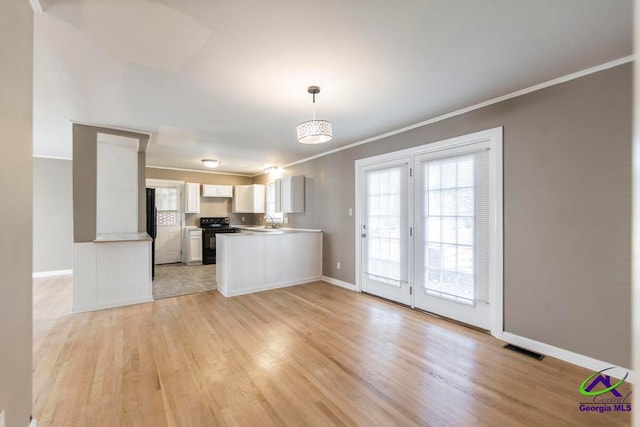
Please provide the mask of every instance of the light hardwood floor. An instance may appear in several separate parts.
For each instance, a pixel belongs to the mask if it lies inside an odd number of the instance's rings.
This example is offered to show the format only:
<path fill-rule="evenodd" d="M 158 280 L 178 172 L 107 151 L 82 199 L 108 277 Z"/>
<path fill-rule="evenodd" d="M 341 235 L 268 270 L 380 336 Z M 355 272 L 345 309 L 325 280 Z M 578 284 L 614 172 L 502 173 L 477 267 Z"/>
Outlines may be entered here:
<path fill-rule="evenodd" d="M 580 413 L 577 404 L 583 400 L 577 388 L 590 371 L 548 357 L 540 362 L 501 348 L 502 343 L 485 334 L 363 294 L 355 293 L 321 282 L 226 299 L 215 291 L 167 299 L 128 307 L 71 315 L 71 276 L 34 280 L 34 414 L 40 426 L 185 426 L 352 425 L 375 426 L 443 425 L 544 426 L 630 425 L 630 413 Z"/>

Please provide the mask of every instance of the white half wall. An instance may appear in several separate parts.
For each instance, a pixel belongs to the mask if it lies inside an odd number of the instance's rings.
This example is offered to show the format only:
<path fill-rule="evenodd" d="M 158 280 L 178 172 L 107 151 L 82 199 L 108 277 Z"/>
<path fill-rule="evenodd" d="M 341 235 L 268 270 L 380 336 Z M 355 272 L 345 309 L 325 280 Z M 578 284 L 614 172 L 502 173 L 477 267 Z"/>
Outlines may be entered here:
<path fill-rule="evenodd" d="M 84 242 L 74 244 L 73 312 L 81 312 L 128 305 L 152 301 L 151 256 L 151 241 L 138 241 L 106 242 L 102 243 Z"/>

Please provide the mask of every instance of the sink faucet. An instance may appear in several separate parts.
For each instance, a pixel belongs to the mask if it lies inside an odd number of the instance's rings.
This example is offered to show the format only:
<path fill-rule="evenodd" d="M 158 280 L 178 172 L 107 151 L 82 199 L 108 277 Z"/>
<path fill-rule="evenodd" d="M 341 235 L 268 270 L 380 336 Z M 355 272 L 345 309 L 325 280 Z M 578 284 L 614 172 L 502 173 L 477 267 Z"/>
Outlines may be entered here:
<path fill-rule="evenodd" d="M 264 218 L 266 226 L 266 227 L 274 229 L 277 229 L 278 227 L 278 226 L 275 222 L 272 216 L 268 215 Z M 271 220 L 271 224 L 269 226 L 269 220 Z"/>

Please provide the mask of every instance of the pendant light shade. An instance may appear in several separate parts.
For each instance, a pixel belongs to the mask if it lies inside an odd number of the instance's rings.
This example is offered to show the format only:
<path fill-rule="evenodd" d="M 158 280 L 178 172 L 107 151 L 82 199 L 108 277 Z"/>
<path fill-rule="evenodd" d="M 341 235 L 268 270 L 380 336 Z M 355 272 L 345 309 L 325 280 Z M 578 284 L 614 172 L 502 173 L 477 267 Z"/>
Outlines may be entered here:
<path fill-rule="evenodd" d="M 316 144 L 328 142 L 332 139 L 332 126 L 331 122 L 324 120 L 311 120 L 299 124 L 297 127 L 297 137 L 299 142 L 305 144 Z"/>
<path fill-rule="evenodd" d="M 331 122 L 324 120 L 315 120 L 315 95 L 320 92 L 320 88 L 316 86 L 310 86 L 307 92 L 313 95 L 313 120 L 302 122 L 297 127 L 297 138 L 300 143 L 307 144 L 318 144 L 327 142 L 332 139 L 332 126 Z"/>

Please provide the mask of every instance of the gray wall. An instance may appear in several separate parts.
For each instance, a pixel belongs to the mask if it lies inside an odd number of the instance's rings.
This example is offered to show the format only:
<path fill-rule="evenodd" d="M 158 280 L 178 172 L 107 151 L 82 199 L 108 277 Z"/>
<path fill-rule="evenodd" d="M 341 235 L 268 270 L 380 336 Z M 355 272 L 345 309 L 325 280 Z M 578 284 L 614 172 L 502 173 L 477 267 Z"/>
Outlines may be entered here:
<path fill-rule="evenodd" d="M 0 144 L 2 151 L 0 158 L 0 199 L 2 203 L 2 212 L 0 216 L 0 298 L 0 411 L 6 410 L 6 426 L 11 427 L 28 425 L 32 402 L 32 279 L 32 158 L 33 16 L 29 3 L 23 0 L 0 1 L 0 26 L 3 35 L 0 39 L 0 58 L 2 77 L 0 85 Z"/>
<path fill-rule="evenodd" d="M 66 160 L 40 158 L 33 158 L 33 272 L 46 272 L 72 269 L 73 231 L 72 187 L 72 160 Z"/>
<path fill-rule="evenodd" d="M 96 234 L 96 190 L 97 152 L 97 134 L 100 133 L 116 135 L 138 139 L 140 143 L 138 157 L 138 229 L 141 233 L 146 231 L 146 202 L 144 170 L 145 163 L 145 153 L 149 140 L 149 135 L 113 129 L 77 124 L 73 124 L 72 128 L 73 148 L 73 230 L 74 242 L 91 242 L 95 240 Z"/>
<path fill-rule="evenodd" d="M 196 172 L 153 168 L 147 167 L 146 172 L 146 178 L 173 180 L 198 183 L 202 184 L 227 185 L 244 185 L 251 184 L 253 179 L 249 177 L 234 175 L 226 175 L 201 172 Z M 245 218 L 244 224 L 251 225 L 258 219 L 258 215 L 250 214 L 232 214 L 232 199 L 228 198 L 217 198 L 201 197 L 201 208 L 199 214 L 185 214 L 185 222 L 187 226 L 199 226 L 198 221 L 200 217 L 222 217 L 229 216 L 232 224 L 242 224 L 242 217 Z"/>
<path fill-rule="evenodd" d="M 324 229 L 323 274 L 355 284 L 355 221 L 347 212 L 355 205 L 354 160 L 504 125 L 504 255 L 505 331 L 626 367 L 630 367 L 630 263 L 631 121 L 632 65 L 621 66 L 499 103 L 463 115 L 287 168 L 286 174 L 307 176 L 306 213 L 288 215 L 292 226 Z M 254 182 L 266 182 L 267 176 L 261 175 Z M 341 261 L 342 269 L 336 270 L 336 261 Z"/>
<path fill-rule="evenodd" d="M 96 195 L 97 181 L 96 173 L 97 167 L 97 138 L 95 130 L 90 126 L 73 125 L 72 129 L 73 139 L 73 186 L 73 230 L 74 242 L 90 242 L 96 239 L 96 213 L 97 199 Z"/>

